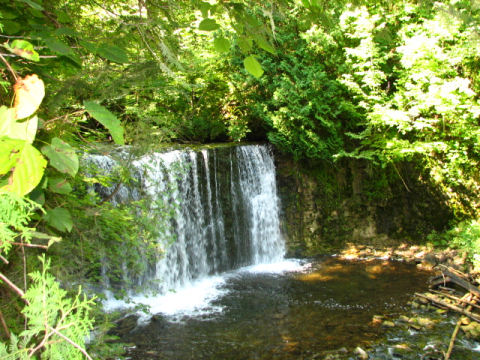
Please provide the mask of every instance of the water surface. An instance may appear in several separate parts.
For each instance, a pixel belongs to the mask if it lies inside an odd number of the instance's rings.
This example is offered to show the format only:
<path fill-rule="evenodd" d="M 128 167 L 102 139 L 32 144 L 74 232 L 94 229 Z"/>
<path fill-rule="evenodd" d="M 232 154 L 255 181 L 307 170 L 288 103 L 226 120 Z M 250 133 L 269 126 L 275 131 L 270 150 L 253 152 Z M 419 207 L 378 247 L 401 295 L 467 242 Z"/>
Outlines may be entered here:
<path fill-rule="evenodd" d="M 371 261 L 346 261 L 330 257 L 290 269 L 295 271 L 274 271 L 268 268 L 255 267 L 241 269 L 225 275 L 222 281 L 217 284 L 218 296 L 191 312 L 168 313 L 156 315 L 148 324 L 120 334 L 122 341 L 134 344 L 128 351 L 130 359 L 310 359 L 321 358 L 330 351 L 342 348 L 350 350 L 357 346 L 366 346 L 385 332 L 385 328 L 372 323 L 373 315 L 400 314 L 407 310 L 406 304 L 411 298 L 414 292 L 426 290 L 429 274 L 417 270 L 414 265 L 379 260 Z"/>

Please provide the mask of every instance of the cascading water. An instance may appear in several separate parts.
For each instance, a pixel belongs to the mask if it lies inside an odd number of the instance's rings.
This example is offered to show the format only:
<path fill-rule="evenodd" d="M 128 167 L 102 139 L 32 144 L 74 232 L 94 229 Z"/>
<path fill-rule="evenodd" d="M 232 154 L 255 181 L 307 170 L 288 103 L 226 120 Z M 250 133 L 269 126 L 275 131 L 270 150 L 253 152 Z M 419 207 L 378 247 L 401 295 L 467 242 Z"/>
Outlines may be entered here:
<path fill-rule="evenodd" d="M 153 293 L 167 295 L 172 291 L 178 292 L 202 280 L 218 280 L 217 274 L 244 266 L 278 262 L 282 260 L 285 252 L 284 245 L 280 232 L 278 200 L 276 190 L 274 162 L 269 147 L 265 145 L 248 145 L 197 151 L 189 150 L 176 150 L 145 155 L 133 161 L 132 165 L 138 184 L 131 188 L 122 185 L 111 199 L 115 203 L 136 199 L 145 194 L 153 199 L 167 216 L 161 224 L 162 230 L 158 242 L 165 250 L 165 255 L 149 268 L 145 273 L 130 280 L 133 285 L 125 289 L 134 300 L 148 303 L 148 299 L 132 290 L 142 284 L 155 283 Z M 116 163 L 108 156 L 91 155 L 88 160 L 106 171 L 111 171 Z M 97 190 L 107 197 L 114 189 L 102 188 Z M 160 210 L 153 206 L 152 211 Z M 158 308 L 160 312 L 166 309 Z"/>

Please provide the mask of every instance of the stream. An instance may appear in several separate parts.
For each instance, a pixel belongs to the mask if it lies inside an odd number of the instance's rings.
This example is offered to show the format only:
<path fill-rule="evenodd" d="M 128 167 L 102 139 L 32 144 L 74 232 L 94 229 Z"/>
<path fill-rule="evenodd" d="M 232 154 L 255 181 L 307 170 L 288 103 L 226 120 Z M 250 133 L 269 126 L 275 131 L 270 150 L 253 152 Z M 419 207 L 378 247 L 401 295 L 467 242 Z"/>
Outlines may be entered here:
<path fill-rule="evenodd" d="M 205 284 L 198 287 L 198 298 L 205 300 L 192 308 L 185 308 L 171 297 L 177 310 L 167 307 L 166 313 L 160 313 L 137 327 L 130 317 L 120 323 L 116 331 L 122 341 L 131 344 L 127 353 L 129 359 L 308 359 L 323 358 L 334 350 L 351 351 L 357 346 L 367 346 L 382 337 L 386 329 L 371 322 L 374 315 L 401 315 L 409 309 L 406 305 L 415 291 L 425 291 L 429 273 L 417 270 L 414 265 L 396 262 L 378 260 L 370 261 L 347 261 L 332 257 L 328 257 L 311 262 L 291 260 L 271 265 L 246 267 L 223 275 L 221 280 L 211 284 L 210 297 L 205 298 Z M 189 298 L 196 298 L 194 290 Z"/>

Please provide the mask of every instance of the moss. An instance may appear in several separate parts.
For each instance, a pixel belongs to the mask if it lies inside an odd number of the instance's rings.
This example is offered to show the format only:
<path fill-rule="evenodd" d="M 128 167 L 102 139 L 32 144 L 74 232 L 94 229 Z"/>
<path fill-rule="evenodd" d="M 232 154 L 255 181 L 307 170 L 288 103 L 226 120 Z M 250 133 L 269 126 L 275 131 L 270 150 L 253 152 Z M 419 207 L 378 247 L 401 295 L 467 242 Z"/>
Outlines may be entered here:
<path fill-rule="evenodd" d="M 278 186 L 285 226 L 283 226 L 290 254 L 309 256 L 335 252 L 342 248 L 346 242 L 363 243 L 378 243 L 405 240 L 420 242 L 433 230 L 443 230 L 453 216 L 445 200 L 426 183 L 422 181 L 416 169 L 409 164 L 404 164 L 396 170 L 392 168 L 376 168 L 366 162 L 359 160 L 346 160 L 333 164 L 325 162 L 297 162 L 285 155 L 276 153 Z"/>

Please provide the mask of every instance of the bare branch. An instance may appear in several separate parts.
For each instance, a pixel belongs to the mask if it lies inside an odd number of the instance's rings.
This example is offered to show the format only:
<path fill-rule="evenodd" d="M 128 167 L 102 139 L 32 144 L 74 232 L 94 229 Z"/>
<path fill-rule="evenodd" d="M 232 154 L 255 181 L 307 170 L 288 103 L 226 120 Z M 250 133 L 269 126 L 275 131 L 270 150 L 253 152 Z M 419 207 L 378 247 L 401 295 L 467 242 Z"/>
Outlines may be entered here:
<path fill-rule="evenodd" d="M 79 350 L 87 359 L 92 360 L 93 360 L 86 351 L 85 349 L 84 349 L 79 345 L 55 329 L 51 327 L 50 328 L 52 332 L 53 332 L 62 338 L 70 344 Z"/>
<path fill-rule="evenodd" d="M 4 281 L 14 292 L 18 294 L 27 305 L 30 305 L 30 302 L 25 298 L 24 297 L 25 293 L 17 286 L 12 282 L 4 275 L 1 272 L 0 275 L 0 279 Z"/>
<path fill-rule="evenodd" d="M 7 55 L 5 54 L 0 54 L 0 59 L 4 62 L 8 69 L 10 71 L 16 82 L 18 81 L 18 77 L 16 72 L 15 71 L 4 57 L 3 55 Z"/>

